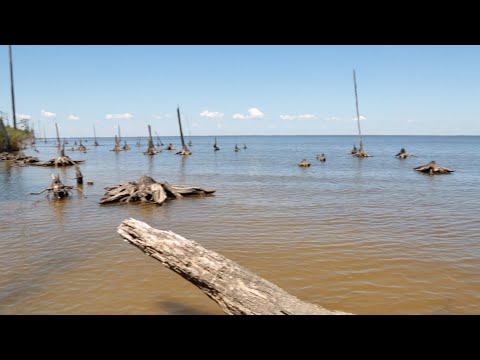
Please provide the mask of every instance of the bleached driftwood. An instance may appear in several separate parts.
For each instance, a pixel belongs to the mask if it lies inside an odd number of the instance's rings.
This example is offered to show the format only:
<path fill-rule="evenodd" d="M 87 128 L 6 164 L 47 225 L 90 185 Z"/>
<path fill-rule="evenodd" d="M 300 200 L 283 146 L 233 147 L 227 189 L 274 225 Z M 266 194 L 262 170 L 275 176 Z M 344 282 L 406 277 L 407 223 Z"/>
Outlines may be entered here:
<path fill-rule="evenodd" d="M 334 315 L 349 314 L 338 311 L 331 311 L 317 305 L 305 302 L 286 292 L 274 284 L 260 277 L 229 259 L 196 243 L 170 231 L 165 231 L 156 229 L 143 222 L 133 219 L 127 219 L 122 222 L 118 228 L 118 232 L 124 239 L 198 287 L 209 297 L 219 305 L 226 314 L 237 315 Z"/>

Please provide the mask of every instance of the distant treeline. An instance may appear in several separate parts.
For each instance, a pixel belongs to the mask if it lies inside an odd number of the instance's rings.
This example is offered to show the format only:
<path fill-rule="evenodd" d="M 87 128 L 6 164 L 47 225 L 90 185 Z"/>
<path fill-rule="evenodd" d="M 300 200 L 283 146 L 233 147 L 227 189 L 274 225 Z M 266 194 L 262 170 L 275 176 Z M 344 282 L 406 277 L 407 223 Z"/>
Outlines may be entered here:
<path fill-rule="evenodd" d="M 22 146 L 22 142 L 32 137 L 32 132 L 29 130 L 14 129 L 14 128 L 10 126 L 6 126 L 7 133 L 9 137 L 11 146 L 12 147 L 12 151 L 16 151 L 20 150 Z M 5 140 L 4 135 L 2 131 L 0 131 L 0 152 L 6 151 L 5 146 Z"/>

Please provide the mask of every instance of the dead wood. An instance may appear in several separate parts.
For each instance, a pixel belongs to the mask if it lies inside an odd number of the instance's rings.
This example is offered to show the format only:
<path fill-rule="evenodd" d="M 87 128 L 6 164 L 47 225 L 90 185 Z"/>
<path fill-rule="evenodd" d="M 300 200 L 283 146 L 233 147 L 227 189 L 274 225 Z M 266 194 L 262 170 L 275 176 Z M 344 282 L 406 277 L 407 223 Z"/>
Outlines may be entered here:
<path fill-rule="evenodd" d="M 133 219 L 127 219 L 122 222 L 118 228 L 118 232 L 125 240 L 138 248 L 143 252 L 152 257 L 196 286 L 219 305 L 226 314 L 237 315 L 337 315 L 349 314 L 338 311 L 330 311 L 318 305 L 305 302 L 288 293 L 276 285 L 260 277 L 252 272 L 220 254 L 203 247 L 195 241 L 188 240 L 175 233 L 156 229 L 143 222 Z"/>
<path fill-rule="evenodd" d="M 137 182 L 132 181 L 122 184 L 105 188 L 106 192 L 98 204 L 120 203 L 141 202 L 154 203 L 160 205 L 164 203 L 167 199 L 178 198 L 190 195 L 206 195 L 214 193 L 215 189 L 209 189 L 193 186 L 171 185 L 168 182 L 160 183 L 148 176 L 141 176 Z"/>
<path fill-rule="evenodd" d="M 442 166 L 437 165 L 435 161 L 432 161 L 427 164 L 419 166 L 414 168 L 416 170 L 424 173 L 428 173 L 429 175 L 444 174 L 454 172 L 454 170 L 449 169 Z"/>

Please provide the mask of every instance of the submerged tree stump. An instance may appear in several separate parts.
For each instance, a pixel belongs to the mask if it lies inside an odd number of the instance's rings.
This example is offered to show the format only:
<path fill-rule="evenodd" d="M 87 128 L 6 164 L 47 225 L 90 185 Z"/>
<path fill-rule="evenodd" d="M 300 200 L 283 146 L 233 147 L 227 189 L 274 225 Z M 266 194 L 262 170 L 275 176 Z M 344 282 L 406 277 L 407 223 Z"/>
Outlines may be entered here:
<path fill-rule="evenodd" d="M 105 188 L 106 192 L 98 204 L 121 203 L 139 202 L 155 203 L 161 206 L 168 198 L 179 198 L 190 195 L 206 195 L 214 193 L 216 190 L 212 189 L 208 189 L 192 186 L 188 186 L 170 185 L 168 182 L 160 183 L 148 176 L 141 176 L 137 182 L 132 181 L 119 185 Z"/>
<path fill-rule="evenodd" d="M 115 135 L 115 144 L 114 149 L 113 149 L 109 151 L 113 151 L 117 153 L 121 151 L 123 151 L 123 150 L 120 146 L 120 142 L 118 137 L 119 136 Z"/>
<path fill-rule="evenodd" d="M 76 163 L 75 165 L 75 176 L 77 183 L 77 184 L 82 185 L 83 183 L 83 174 L 81 172 L 80 168 Z"/>
<path fill-rule="evenodd" d="M 143 252 L 152 257 L 196 286 L 219 305 L 226 314 L 235 315 L 345 315 L 349 313 L 337 311 L 331 311 L 317 305 L 305 302 L 286 292 L 276 285 L 260 277 L 220 254 L 209 250 L 194 241 L 185 239 L 181 236 L 170 231 L 164 231 L 153 228 L 143 222 L 133 219 L 126 219 L 120 225 L 117 231 L 125 240 L 138 248 Z"/>
<path fill-rule="evenodd" d="M 397 157 L 400 159 L 405 159 L 409 157 L 413 157 L 417 156 L 413 154 L 408 154 L 404 148 L 401 148 L 400 152 L 395 155 Z"/>
<path fill-rule="evenodd" d="M 30 193 L 33 195 L 38 195 L 48 191 L 47 197 L 50 193 L 53 193 L 54 197 L 59 198 L 64 198 L 68 196 L 69 195 L 69 191 L 73 189 L 73 187 L 64 185 L 60 180 L 60 176 L 59 174 L 55 175 L 53 174 L 51 175 L 52 179 L 51 186 L 48 188 L 38 193 Z"/>
<path fill-rule="evenodd" d="M 131 149 L 131 148 L 127 143 L 125 139 L 124 144 L 124 145 L 122 149 L 126 151 Z"/>
<path fill-rule="evenodd" d="M 164 149 L 169 150 L 176 150 L 176 147 L 171 143 Z"/>
<path fill-rule="evenodd" d="M 351 152 L 352 155 L 360 158 L 371 157 L 371 156 L 366 153 L 363 149 L 364 148 L 357 149 L 354 147 Z"/>
<path fill-rule="evenodd" d="M 326 161 L 326 157 L 325 157 L 324 153 L 323 153 L 319 155 L 318 154 L 316 158 L 321 162 L 325 162 Z"/>
<path fill-rule="evenodd" d="M 38 166 L 73 166 L 79 163 L 81 163 L 85 161 L 83 160 L 73 160 L 66 156 L 64 146 L 60 151 L 60 156 L 56 158 L 53 158 L 47 161 L 43 162 L 36 162 L 31 164 L 31 165 Z"/>
<path fill-rule="evenodd" d="M 305 159 L 304 159 L 298 163 L 298 166 L 303 167 L 307 167 L 311 166 L 310 162 L 309 162 Z"/>
<path fill-rule="evenodd" d="M 414 168 L 416 170 L 424 173 L 428 173 L 429 175 L 444 174 L 445 174 L 453 172 L 455 171 L 438 165 L 437 165 L 435 161 L 432 161 L 427 164 L 419 166 Z"/>
<path fill-rule="evenodd" d="M 86 152 L 87 149 L 86 148 L 82 143 L 81 139 L 80 142 L 80 144 L 77 150 L 82 152 Z"/>

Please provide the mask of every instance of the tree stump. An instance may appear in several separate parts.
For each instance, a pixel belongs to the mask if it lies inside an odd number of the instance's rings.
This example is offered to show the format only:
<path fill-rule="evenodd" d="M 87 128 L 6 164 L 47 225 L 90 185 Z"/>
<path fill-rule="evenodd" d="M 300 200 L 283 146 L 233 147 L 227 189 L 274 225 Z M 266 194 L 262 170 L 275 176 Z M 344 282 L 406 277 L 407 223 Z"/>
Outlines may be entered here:
<path fill-rule="evenodd" d="M 427 164 L 416 167 L 414 169 L 421 172 L 426 173 L 430 175 L 445 174 L 450 173 L 455 171 L 438 165 L 437 165 L 435 161 L 432 161 Z"/>
<path fill-rule="evenodd" d="M 307 167 L 311 166 L 310 162 L 309 162 L 305 159 L 304 159 L 298 163 L 298 166 L 303 167 Z"/>
<path fill-rule="evenodd" d="M 115 152 L 117 153 L 121 151 L 123 151 L 123 150 L 120 146 L 119 139 L 117 135 L 115 135 L 115 145 L 113 150 L 110 150 Z"/>
<path fill-rule="evenodd" d="M 316 158 L 321 162 L 325 162 L 326 161 L 326 157 L 325 157 L 324 153 L 323 153 L 319 155 L 318 154 Z"/>
<path fill-rule="evenodd" d="M 131 149 L 131 147 L 126 143 L 126 139 L 124 142 L 124 145 L 122 149 L 126 151 Z"/>
<path fill-rule="evenodd" d="M 79 163 L 81 163 L 85 161 L 83 160 L 73 160 L 66 156 L 64 146 L 60 151 L 60 156 L 56 158 L 50 159 L 49 161 L 32 163 L 31 165 L 38 166 L 73 166 Z"/>
<path fill-rule="evenodd" d="M 83 183 L 83 176 L 81 172 L 80 168 L 76 163 L 75 165 L 75 176 L 77 183 L 77 184 L 82 185 Z"/>
<path fill-rule="evenodd" d="M 400 159 L 405 159 L 409 157 L 413 157 L 417 156 L 413 154 L 408 154 L 404 148 L 401 148 L 400 152 L 395 155 L 397 157 Z"/>
<path fill-rule="evenodd" d="M 50 187 L 38 193 L 30 193 L 33 195 L 38 195 L 43 193 L 46 191 L 48 191 L 47 197 L 50 193 L 53 193 L 55 197 L 59 199 L 63 198 L 68 197 L 69 193 L 69 191 L 74 187 L 65 185 L 60 181 L 60 177 L 58 173 L 57 175 L 52 174 L 51 176 L 52 180 L 51 185 Z"/>
<path fill-rule="evenodd" d="M 168 182 L 160 183 L 148 176 L 141 176 L 137 182 L 132 181 L 119 185 L 105 188 L 106 192 L 98 204 L 120 203 L 141 202 L 153 203 L 161 205 L 168 199 L 173 198 L 179 198 L 190 195 L 207 195 L 212 194 L 216 191 L 213 189 L 208 189 L 192 186 L 170 185 Z"/>
<path fill-rule="evenodd" d="M 171 143 L 164 149 L 169 150 L 176 150 L 176 147 Z"/>
<path fill-rule="evenodd" d="M 194 241 L 186 239 L 170 231 L 164 231 L 152 228 L 146 223 L 133 219 L 127 219 L 122 222 L 118 228 L 118 233 L 128 242 L 155 259 L 196 286 L 219 305 L 226 314 L 235 315 L 345 315 L 349 313 L 328 310 L 318 305 L 305 302 L 288 293 L 274 284 L 260 277 L 243 267 L 218 253 L 209 250 Z"/>

